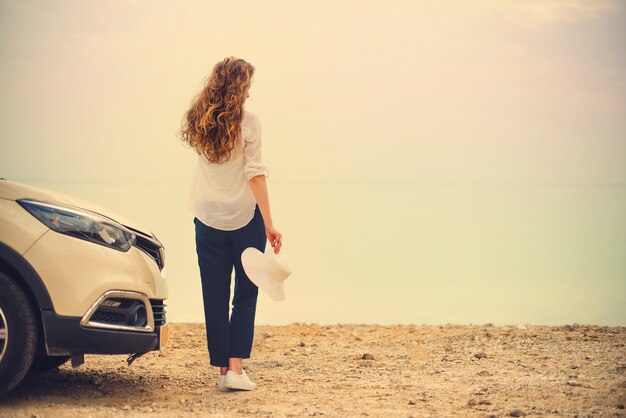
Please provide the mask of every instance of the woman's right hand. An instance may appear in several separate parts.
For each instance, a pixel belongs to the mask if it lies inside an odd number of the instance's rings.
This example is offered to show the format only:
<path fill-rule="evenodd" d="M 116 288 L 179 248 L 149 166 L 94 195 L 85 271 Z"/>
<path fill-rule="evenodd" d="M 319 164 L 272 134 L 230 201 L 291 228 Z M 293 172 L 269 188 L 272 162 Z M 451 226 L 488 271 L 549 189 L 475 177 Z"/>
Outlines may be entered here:
<path fill-rule="evenodd" d="M 267 238 L 272 246 L 276 255 L 279 253 L 282 245 L 282 235 L 272 226 L 267 226 L 266 229 L 266 234 Z"/>

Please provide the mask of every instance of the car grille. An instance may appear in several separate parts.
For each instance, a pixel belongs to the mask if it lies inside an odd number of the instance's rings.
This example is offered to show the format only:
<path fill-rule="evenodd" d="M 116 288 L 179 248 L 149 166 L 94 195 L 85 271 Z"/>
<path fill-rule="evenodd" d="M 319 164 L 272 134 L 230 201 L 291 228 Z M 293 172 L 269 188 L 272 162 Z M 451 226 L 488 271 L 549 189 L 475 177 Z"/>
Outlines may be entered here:
<path fill-rule="evenodd" d="M 95 312 L 93 316 L 91 317 L 91 321 L 101 323 L 119 325 L 126 325 L 126 320 L 124 315 L 120 313 L 104 312 L 99 310 Z"/>
<path fill-rule="evenodd" d="M 136 242 L 134 245 L 143 251 L 151 257 L 155 261 L 159 268 L 159 270 L 162 270 L 164 266 L 164 259 L 163 248 L 158 241 L 146 238 L 146 237 L 136 233 Z"/>
<path fill-rule="evenodd" d="M 154 323 L 155 327 L 159 327 L 166 324 L 166 305 L 163 300 L 151 300 L 151 305 L 154 317 Z"/>

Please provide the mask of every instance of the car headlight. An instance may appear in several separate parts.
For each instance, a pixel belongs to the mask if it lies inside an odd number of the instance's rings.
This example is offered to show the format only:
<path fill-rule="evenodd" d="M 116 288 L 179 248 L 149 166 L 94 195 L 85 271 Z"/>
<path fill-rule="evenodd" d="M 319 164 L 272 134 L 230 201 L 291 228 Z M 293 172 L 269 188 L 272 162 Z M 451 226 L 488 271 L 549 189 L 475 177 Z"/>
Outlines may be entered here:
<path fill-rule="evenodd" d="M 21 206 L 49 228 L 57 232 L 98 244 L 124 252 L 128 251 L 136 240 L 136 234 L 111 219 L 87 210 L 57 205 L 35 200 L 25 199 L 16 200 Z"/>

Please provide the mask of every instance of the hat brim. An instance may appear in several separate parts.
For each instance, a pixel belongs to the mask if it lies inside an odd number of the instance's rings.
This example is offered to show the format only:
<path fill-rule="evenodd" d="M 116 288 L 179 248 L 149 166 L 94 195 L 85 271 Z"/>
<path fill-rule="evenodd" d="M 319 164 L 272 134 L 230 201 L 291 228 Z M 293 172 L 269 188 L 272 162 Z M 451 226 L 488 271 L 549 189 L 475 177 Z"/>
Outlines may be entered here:
<path fill-rule="evenodd" d="M 246 274 L 252 283 L 269 295 L 274 301 L 280 301 L 285 299 L 284 282 L 273 279 L 267 274 L 267 270 L 265 267 L 267 263 L 267 255 L 266 255 L 255 248 L 250 247 L 245 249 L 242 253 L 241 257 L 242 265 Z M 273 251 L 270 247 L 269 251 Z"/>

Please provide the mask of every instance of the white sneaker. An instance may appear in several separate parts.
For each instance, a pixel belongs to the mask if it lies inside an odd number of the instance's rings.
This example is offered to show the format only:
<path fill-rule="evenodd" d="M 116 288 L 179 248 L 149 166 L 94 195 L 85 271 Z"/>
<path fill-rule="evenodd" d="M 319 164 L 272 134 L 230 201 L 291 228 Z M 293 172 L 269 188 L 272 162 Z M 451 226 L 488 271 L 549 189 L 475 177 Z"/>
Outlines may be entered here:
<path fill-rule="evenodd" d="M 225 379 L 225 375 L 220 375 L 218 382 L 218 389 L 221 391 L 225 392 L 229 392 L 230 390 L 230 389 L 225 387 L 224 385 Z"/>
<path fill-rule="evenodd" d="M 245 371 L 242 368 L 242 374 L 240 375 L 231 370 L 228 370 L 225 376 L 224 383 L 225 388 L 245 390 L 252 390 L 256 389 L 256 383 L 252 382 L 248 377 Z"/>

